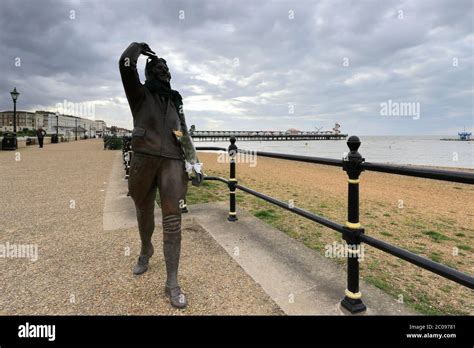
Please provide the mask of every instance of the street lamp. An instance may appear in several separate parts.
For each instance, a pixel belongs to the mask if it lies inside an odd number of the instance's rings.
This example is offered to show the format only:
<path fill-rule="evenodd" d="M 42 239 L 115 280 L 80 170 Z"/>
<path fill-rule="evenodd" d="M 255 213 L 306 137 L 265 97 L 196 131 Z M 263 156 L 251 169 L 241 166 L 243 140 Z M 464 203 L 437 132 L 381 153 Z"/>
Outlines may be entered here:
<path fill-rule="evenodd" d="M 56 112 L 56 118 L 57 122 L 56 129 L 56 136 L 58 137 L 59 120 L 59 114 L 60 113 Z"/>
<path fill-rule="evenodd" d="M 13 91 L 10 92 L 14 105 L 13 125 L 13 132 L 16 133 L 16 102 L 20 94 L 18 91 L 17 93 L 16 86 Z"/>
<path fill-rule="evenodd" d="M 51 139 L 51 143 L 58 143 L 59 141 L 58 131 L 59 127 L 59 112 L 57 112 L 55 113 L 56 119 L 56 134 L 52 135 Z"/>

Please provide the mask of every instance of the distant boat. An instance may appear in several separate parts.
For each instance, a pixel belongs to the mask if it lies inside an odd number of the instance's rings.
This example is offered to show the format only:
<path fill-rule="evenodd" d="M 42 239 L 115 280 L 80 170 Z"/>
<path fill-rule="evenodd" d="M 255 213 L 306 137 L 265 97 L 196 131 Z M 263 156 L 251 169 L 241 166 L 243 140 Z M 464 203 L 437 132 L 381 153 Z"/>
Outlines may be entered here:
<path fill-rule="evenodd" d="M 450 139 L 452 138 L 445 139 L 441 139 L 439 140 L 452 141 L 470 141 L 474 140 L 474 139 L 471 139 L 471 137 L 472 133 L 466 131 L 465 127 L 464 126 L 464 131 L 458 133 L 459 138 L 457 139 Z"/>

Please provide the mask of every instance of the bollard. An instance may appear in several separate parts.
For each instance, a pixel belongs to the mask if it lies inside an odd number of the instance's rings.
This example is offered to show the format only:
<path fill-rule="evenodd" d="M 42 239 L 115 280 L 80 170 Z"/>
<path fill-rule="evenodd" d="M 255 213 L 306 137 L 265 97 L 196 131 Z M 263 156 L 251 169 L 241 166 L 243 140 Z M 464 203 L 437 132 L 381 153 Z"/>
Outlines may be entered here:
<path fill-rule="evenodd" d="M 356 136 L 351 136 L 347 142 L 350 151 L 347 157 L 343 161 L 343 170 L 347 172 L 348 176 L 348 220 L 345 224 L 343 238 L 348 243 L 347 277 L 347 287 L 344 298 L 341 302 L 341 305 L 353 314 L 365 311 L 366 307 L 362 300 L 362 296 L 359 290 L 359 269 L 360 245 L 360 235 L 364 233 L 364 229 L 361 226 L 359 220 L 359 176 L 363 170 L 361 165 L 364 161 L 358 150 L 361 144 L 360 139 Z"/>
<path fill-rule="evenodd" d="M 236 139 L 234 135 L 230 139 L 230 145 L 228 148 L 228 153 L 230 157 L 230 176 L 228 185 L 229 189 L 230 207 L 228 221 L 237 221 L 236 210 L 236 186 L 237 182 L 236 177 L 236 168 L 235 157 L 237 153 L 237 146 L 235 145 Z"/>

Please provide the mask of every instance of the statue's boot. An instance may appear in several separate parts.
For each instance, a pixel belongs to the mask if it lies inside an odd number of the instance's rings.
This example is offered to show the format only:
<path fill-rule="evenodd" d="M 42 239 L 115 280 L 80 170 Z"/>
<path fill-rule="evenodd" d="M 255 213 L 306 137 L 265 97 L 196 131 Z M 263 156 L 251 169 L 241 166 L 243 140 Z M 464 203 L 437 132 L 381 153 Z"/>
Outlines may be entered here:
<path fill-rule="evenodd" d="M 133 268 L 133 274 L 135 275 L 139 275 L 145 273 L 148 269 L 149 264 L 149 260 L 152 256 L 154 253 L 154 249 L 152 245 L 151 244 L 151 249 L 149 253 L 145 254 L 140 253 L 139 257 L 137 262 Z"/>
<path fill-rule="evenodd" d="M 170 298 L 170 302 L 174 307 L 179 308 L 181 309 L 186 307 L 187 306 L 187 302 L 186 297 L 184 293 L 182 293 L 181 288 L 178 286 L 171 288 L 166 285 L 165 288 L 165 294 Z"/>
<path fill-rule="evenodd" d="M 141 248 L 140 255 L 136 264 L 133 268 L 133 274 L 138 275 L 142 274 L 148 270 L 149 260 L 154 253 L 154 249 L 151 240 L 155 225 L 154 220 L 154 206 L 150 209 L 137 209 L 137 217 L 138 225 L 141 241 Z"/>
<path fill-rule="evenodd" d="M 167 276 L 165 290 L 165 294 L 170 298 L 170 302 L 174 307 L 181 308 L 185 308 L 187 305 L 186 295 L 180 289 L 177 278 L 179 264 L 181 245 L 181 215 L 174 214 L 163 217 L 163 248 L 166 266 Z"/>

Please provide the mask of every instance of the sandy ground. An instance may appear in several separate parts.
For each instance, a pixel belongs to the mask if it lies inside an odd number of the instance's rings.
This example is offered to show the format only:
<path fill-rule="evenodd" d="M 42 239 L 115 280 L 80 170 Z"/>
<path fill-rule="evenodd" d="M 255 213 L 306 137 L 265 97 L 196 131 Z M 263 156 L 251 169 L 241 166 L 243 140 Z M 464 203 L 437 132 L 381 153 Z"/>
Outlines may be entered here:
<path fill-rule="evenodd" d="M 139 238 L 136 228 L 103 232 L 102 227 L 102 214 L 107 183 L 114 155 L 114 151 L 103 151 L 101 139 L 58 144 L 46 144 L 42 150 L 35 146 L 21 149 L 19 161 L 15 152 L 0 150 L 0 189 L 2 193 L 0 201 L 0 245 L 34 244 L 38 246 L 38 259 L 34 262 L 26 258 L 0 258 L 0 315 L 17 314 L 144 314 L 282 314 L 279 309 L 264 292 L 227 254 L 200 226 L 185 226 L 183 233 L 183 248 L 180 272 L 182 289 L 188 294 L 189 308 L 183 311 L 172 309 L 163 293 L 165 271 L 161 248 L 161 227 L 157 226 L 154 236 L 155 254 L 152 258 L 149 271 L 140 277 L 133 277 L 131 270 L 139 251 Z"/>
<path fill-rule="evenodd" d="M 360 220 L 367 234 L 470 274 L 474 274 L 474 187 L 469 185 L 365 171 L 361 176 L 360 191 Z M 341 223 L 346 222 L 347 176 L 341 168 L 275 159 L 257 157 L 256 166 L 244 162 L 242 157 L 237 165 L 237 175 L 239 183 L 284 201 L 292 200 L 295 205 Z M 474 314 L 474 296 L 471 290 L 367 246 L 365 260 L 361 265 L 361 276 L 398 298 L 402 298 L 424 313 Z M 270 211 L 273 224 L 295 238 L 315 249 L 324 251 L 324 246 L 340 240 L 339 234 L 243 193 L 238 193 L 238 207 L 255 212 Z M 199 156 L 207 174 L 228 177 L 229 164 L 222 163 L 223 157 L 214 153 L 200 152 Z M 245 149 L 245 143 L 238 144 Z"/>

